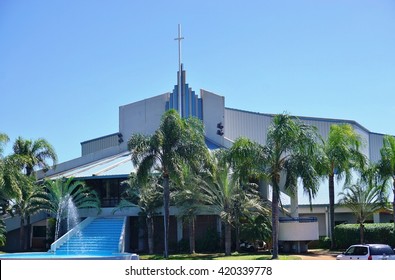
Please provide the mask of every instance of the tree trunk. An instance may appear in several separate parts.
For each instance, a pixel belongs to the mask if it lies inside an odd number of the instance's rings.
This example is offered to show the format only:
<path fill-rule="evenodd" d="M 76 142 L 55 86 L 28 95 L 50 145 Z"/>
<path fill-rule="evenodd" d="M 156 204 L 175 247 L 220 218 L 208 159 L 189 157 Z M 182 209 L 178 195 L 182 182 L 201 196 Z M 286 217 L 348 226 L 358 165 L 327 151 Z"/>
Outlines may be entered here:
<path fill-rule="evenodd" d="M 149 254 L 153 254 L 154 252 L 154 237 L 153 239 L 154 233 L 154 229 L 153 216 L 152 218 L 151 216 L 146 218 L 147 227 L 148 241 L 148 246 Z"/>
<path fill-rule="evenodd" d="M 360 224 L 360 243 L 363 244 L 364 244 L 364 226 L 361 222 Z"/>
<path fill-rule="evenodd" d="M 240 250 L 240 224 L 236 222 L 235 231 L 235 238 L 236 242 L 235 247 L 235 249 L 238 253 Z"/>
<path fill-rule="evenodd" d="M 279 205 L 278 188 L 279 188 L 276 183 L 273 184 L 272 197 L 272 259 L 277 259 L 278 257 L 278 247 L 279 227 Z"/>
<path fill-rule="evenodd" d="M 169 177 L 166 173 L 164 176 L 164 184 L 163 188 L 164 196 L 163 202 L 164 200 L 164 258 L 168 259 L 169 255 L 168 245 L 169 237 L 169 216 L 170 198 L 169 181 Z"/>
<path fill-rule="evenodd" d="M 189 220 L 189 240 L 190 254 L 195 254 L 195 217 L 194 217 Z"/>
<path fill-rule="evenodd" d="M 25 251 L 29 249 L 30 251 L 31 247 L 31 227 L 30 216 L 31 215 L 27 216 L 26 229 L 25 245 L 24 249 Z"/>
<path fill-rule="evenodd" d="M 25 225 L 24 218 L 21 217 L 20 224 L 20 250 L 23 251 L 25 246 Z"/>
<path fill-rule="evenodd" d="M 226 256 L 230 256 L 231 254 L 231 225 L 227 222 L 225 222 L 225 254 Z"/>
<path fill-rule="evenodd" d="M 335 225 L 334 208 L 335 204 L 334 199 L 334 174 L 330 174 L 329 177 L 329 215 L 330 221 L 329 225 L 330 227 L 329 231 L 329 235 L 331 242 L 331 249 L 333 249 L 337 246 L 335 245 L 334 230 Z"/>

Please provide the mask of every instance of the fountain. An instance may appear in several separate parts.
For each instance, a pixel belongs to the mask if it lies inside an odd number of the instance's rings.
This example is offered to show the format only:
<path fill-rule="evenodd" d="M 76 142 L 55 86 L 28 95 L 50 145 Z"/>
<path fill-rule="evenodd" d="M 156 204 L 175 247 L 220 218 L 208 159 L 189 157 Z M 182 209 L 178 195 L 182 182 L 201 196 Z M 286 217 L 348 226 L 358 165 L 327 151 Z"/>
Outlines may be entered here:
<path fill-rule="evenodd" d="M 123 252 L 126 217 L 89 217 L 80 222 L 78 210 L 73 201 L 72 196 L 66 195 L 59 203 L 56 215 L 55 236 L 55 241 L 48 252 L 40 253 L 26 253 L 0 254 L 0 259 L 94 259 L 138 259 L 137 255 Z"/>
<path fill-rule="evenodd" d="M 55 241 L 58 240 L 61 229 L 62 222 L 65 218 L 66 220 L 66 232 L 67 232 L 76 226 L 80 221 L 78 210 L 74 203 L 72 197 L 69 195 L 67 195 L 63 198 L 62 198 L 58 205 L 58 208 L 56 216 L 55 238 Z"/>

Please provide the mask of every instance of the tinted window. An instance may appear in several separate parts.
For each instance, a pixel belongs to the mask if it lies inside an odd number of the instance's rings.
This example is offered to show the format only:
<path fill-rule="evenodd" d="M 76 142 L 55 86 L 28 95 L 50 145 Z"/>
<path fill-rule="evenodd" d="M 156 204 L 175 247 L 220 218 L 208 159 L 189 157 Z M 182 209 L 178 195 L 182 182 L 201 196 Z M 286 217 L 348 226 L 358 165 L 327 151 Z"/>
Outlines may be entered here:
<path fill-rule="evenodd" d="M 355 255 L 364 255 L 368 254 L 368 248 L 366 247 L 357 247 L 355 250 Z"/>
<path fill-rule="evenodd" d="M 373 246 L 369 249 L 371 250 L 371 255 L 384 255 L 382 254 L 390 255 L 394 255 L 394 251 L 392 250 L 390 246 Z"/>
<path fill-rule="evenodd" d="M 368 248 L 364 246 L 352 246 L 354 247 L 350 247 L 346 252 L 345 255 L 364 255 L 368 254 Z"/>

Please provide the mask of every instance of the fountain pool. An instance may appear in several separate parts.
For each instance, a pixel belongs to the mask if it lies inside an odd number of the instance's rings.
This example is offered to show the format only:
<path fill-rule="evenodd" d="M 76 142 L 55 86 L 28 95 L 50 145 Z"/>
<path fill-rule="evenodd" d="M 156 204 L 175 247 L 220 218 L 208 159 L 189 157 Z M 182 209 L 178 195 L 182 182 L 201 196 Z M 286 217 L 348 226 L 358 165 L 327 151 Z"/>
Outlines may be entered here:
<path fill-rule="evenodd" d="M 0 254 L 0 260 L 138 260 L 139 256 L 135 254 L 129 253 L 118 253 L 108 254 L 102 253 L 104 254 L 97 253 L 88 255 L 68 254 L 63 254 L 47 252 L 28 252 L 26 253 L 12 253 Z"/>

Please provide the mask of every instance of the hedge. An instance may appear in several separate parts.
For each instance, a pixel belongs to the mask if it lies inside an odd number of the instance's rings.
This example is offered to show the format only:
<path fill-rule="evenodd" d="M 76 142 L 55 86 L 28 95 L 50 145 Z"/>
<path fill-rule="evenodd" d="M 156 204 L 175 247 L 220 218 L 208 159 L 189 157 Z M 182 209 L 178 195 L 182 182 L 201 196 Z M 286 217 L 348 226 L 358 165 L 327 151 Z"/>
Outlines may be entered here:
<path fill-rule="evenodd" d="M 391 246 L 391 247 L 395 247 L 395 240 L 394 223 L 375 223 L 373 224 L 364 224 L 364 243 L 378 243 L 387 244 Z M 335 242 L 337 249 L 347 249 L 351 244 L 360 244 L 360 233 L 359 224 L 342 224 L 335 227 L 334 232 Z"/>

